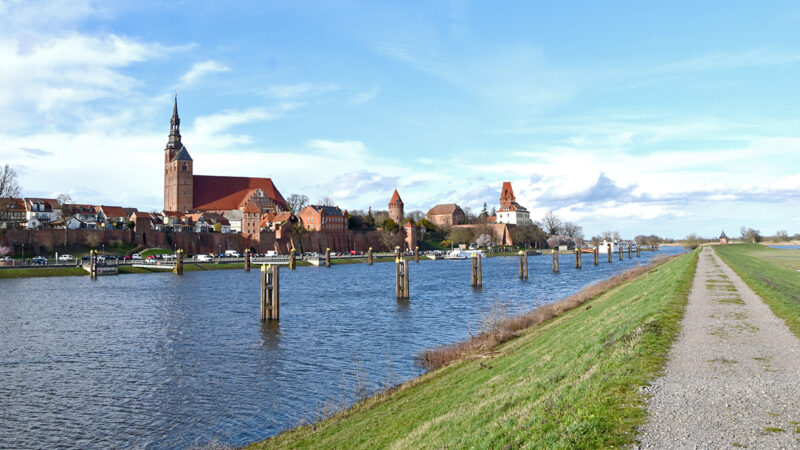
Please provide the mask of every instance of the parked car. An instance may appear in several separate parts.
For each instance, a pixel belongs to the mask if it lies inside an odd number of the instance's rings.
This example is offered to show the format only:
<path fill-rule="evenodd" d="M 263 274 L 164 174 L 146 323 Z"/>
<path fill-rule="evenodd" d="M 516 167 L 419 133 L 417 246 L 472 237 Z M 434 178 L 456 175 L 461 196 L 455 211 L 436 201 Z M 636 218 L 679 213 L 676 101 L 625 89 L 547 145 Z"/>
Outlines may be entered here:
<path fill-rule="evenodd" d="M 163 255 L 163 259 L 166 260 L 172 260 L 176 259 L 177 256 L 174 254 L 166 254 L 168 255 Z"/>
<path fill-rule="evenodd" d="M 227 257 L 235 257 L 237 258 L 241 256 L 239 252 L 235 250 L 227 250 L 224 252 L 224 256 Z"/>
<path fill-rule="evenodd" d="M 120 259 L 122 259 L 126 261 L 132 260 L 132 257 L 129 255 L 125 255 L 125 256 Z"/>
<path fill-rule="evenodd" d="M 142 254 L 135 253 L 137 254 L 134 254 L 130 257 L 134 260 L 141 260 L 143 259 L 141 255 Z"/>
<path fill-rule="evenodd" d="M 58 257 L 59 262 L 60 261 L 73 261 L 73 256 L 70 254 L 63 254 Z"/>
<path fill-rule="evenodd" d="M 37 256 L 32 259 L 33 266 L 34 265 L 46 265 L 47 263 L 47 259 L 44 257 L 40 256 Z"/>
<path fill-rule="evenodd" d="M 271 257 L 278 256 L 277 251 L 271 250 L 269 252 L 268 250 L 265 254 L 266 257 Z"/>
<path fill-rule="evenodd" d="M 86 261 L 90 260 L 90 255 L 85 255 L 80 258 L 84 261 Z"/>
<path fill-rule="evenodd" d="M 200 254 L 196 256 L 196 260 L 199 262 L 211 262 L 213 259 L 211 255 L 204 254 Z"/>
<path fill-rule="evenodd" d="M 102 255 L 99 255 L 97 258 L 97 262 L 100 263 L 105 263 L 107 259 L 106 256 Z"/>

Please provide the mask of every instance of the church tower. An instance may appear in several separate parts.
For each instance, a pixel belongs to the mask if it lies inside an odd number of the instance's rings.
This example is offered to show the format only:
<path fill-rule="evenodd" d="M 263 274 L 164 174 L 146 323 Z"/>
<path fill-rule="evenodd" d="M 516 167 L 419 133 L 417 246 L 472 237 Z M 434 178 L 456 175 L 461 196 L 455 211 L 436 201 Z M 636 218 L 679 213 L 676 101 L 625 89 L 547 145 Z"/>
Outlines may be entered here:
<path fill-rule="evenodd" d="M 395 189 L 393 194 L 388 205 L 389 209 L 389 217 L 396 223 L 402 227 L 402 221 L 404 217 L 404 204 L 398 193 L 397 189 Z"/>
<path fill-rule="evenodd" d="M 165 151 L 164 196 L 164 211 L 172 211 L 185 212 L 193 209 L 193 161 L 186 148 L 181 142 L 180 127 L 180 119 L 178 115 L 177 95 L 175 96 L 169 136 Z"/>

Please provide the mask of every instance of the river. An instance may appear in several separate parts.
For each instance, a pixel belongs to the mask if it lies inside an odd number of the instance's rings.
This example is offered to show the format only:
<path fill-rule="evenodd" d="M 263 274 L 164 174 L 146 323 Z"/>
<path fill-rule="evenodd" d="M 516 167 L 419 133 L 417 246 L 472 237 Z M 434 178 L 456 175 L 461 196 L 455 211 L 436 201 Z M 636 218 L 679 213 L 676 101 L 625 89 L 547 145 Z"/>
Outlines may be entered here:
<path fill-rule="evenodd" d="M 259 271 L 229 270 L 185 273 L 181 278 L 170 273 L 100 277 L 67 277 L 0 280 L 0 448 L 78 447 L 83 448 L 131 447 L 176 448 L 206 444 L 210 439 L 235 446 L 259 440 L 315 417 L 323 404 L 333 399 L 352 401 L 354 389 L 404 381 L 421 374 L 412 359 L 422 349 L 459 340 L 478 330 L 482 313 L 497 301 L 514 313 L 563 298 L 592 283 L 649 260 L 652 256 L 685 251 L 671 246 L 656 252 L 642 252 L 640 259 L 606 262 L 604 254 L 598 267 L 593 266 L 591 254 L 584 255 L 582 270 L 574 269 L 574 255 L 561 255 L 561 274 L 552 274 L 549 255 L 530 257 L 529 281 L 518 280 L 516 257 L 487 258 L 483 263 L 483 289 L 471 288 L 469 261 L 424 261 L 410 264 L 410 301 L 395 300 L 393 263 L 339 265 L 331 268 L 309 267 L 281 271 L 281 321 L 266 324 L 259 321 Z"/>

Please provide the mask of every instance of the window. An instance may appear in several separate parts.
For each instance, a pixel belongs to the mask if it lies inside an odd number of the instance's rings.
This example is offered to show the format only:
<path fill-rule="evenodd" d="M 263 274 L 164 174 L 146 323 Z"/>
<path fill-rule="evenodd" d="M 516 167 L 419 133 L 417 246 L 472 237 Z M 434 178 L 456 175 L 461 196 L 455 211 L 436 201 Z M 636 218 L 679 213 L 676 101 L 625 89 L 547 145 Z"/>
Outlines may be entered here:
<path fill-rule="evenodd" d="M 182 167 L 182 169 L 184 172 L 188 170 L 188 164 L 186 163 L 184 163 Z"/>

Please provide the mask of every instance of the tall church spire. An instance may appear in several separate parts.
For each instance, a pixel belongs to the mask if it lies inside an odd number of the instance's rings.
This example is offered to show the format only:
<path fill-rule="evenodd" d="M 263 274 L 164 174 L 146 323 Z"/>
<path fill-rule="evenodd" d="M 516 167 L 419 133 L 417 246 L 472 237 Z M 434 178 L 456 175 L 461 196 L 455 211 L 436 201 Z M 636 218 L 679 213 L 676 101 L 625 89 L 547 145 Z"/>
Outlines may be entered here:
<path fill-rule="evenodd" d="M 181 143 L 180 126 L 180 119 L 178 114 L 177 97 L 177 92 L 174 99 L 173 114 L 170 123 L 171 124 L 169 138 L 167 148 L 174 149 L 180 149 L 182 145 Z"/>

